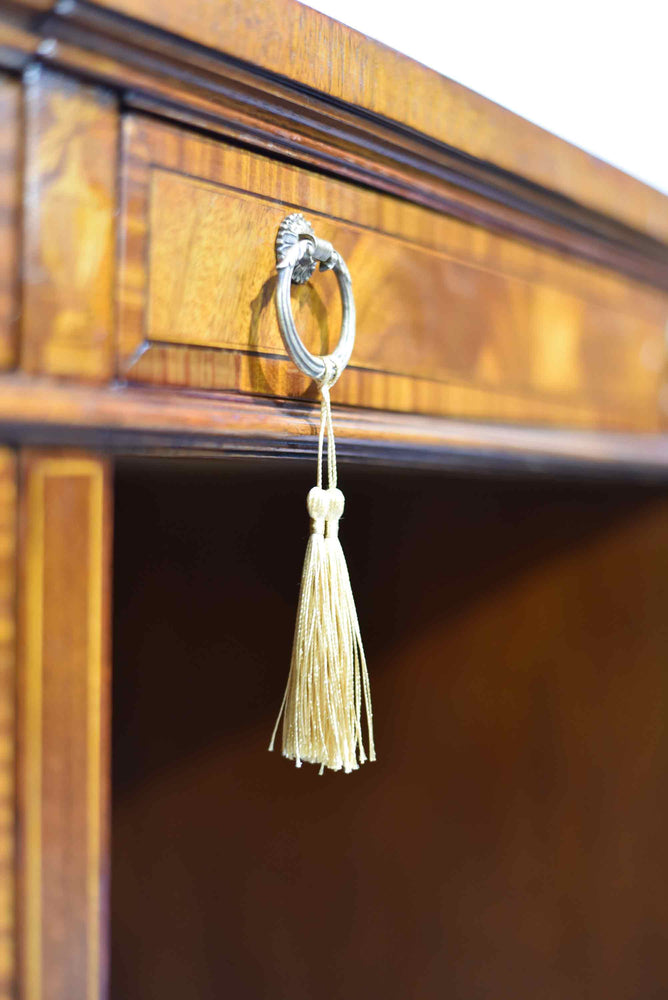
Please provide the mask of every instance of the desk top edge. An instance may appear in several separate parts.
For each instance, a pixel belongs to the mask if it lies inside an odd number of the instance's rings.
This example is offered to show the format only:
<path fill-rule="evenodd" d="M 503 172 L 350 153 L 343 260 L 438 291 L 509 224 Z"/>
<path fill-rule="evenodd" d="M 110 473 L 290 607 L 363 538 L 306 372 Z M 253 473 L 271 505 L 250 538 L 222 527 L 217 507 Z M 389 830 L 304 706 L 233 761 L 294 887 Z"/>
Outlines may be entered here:
<path fill-rule="evenodd" d="M 195 0 L 186 4 L 156 0 L 101 0 L 100 7 L 240 60 L 345 104 L 374 114 L 560 194 L 663 241 L 668 241 L 668 196 L 406 56 L 294 0 Z"/>

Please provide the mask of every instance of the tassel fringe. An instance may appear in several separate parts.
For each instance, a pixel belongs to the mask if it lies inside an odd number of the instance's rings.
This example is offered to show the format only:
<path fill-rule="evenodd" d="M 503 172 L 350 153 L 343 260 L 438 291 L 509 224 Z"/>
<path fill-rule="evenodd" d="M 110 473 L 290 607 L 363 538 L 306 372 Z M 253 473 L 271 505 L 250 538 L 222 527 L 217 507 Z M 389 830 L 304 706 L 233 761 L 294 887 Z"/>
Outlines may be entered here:
<path fill-rule="evenodd" d="M 345 558 L 338 535 L 338 527 L 345 503 L 343 493 L 336 487 L 336 465 L 328 387 L 323 385 L 317 485 L 308 494 L 307 507 L 311 520 L 311 531 L 304 562 L 290 670 L 286 690 L 269 747 L 273 751 L 278 728 L 282 718 L 282 753 L 299 767 L 303 761 L 320 765 L 321 773 L 326 768 L 351 772 L 367 760 L 375 760 L 372 713 L 369 680 L 356 609 Z M 328 432 L 328 489 L 322 489 L 322 451 L 325 426 Z M 363 714 L 368 736 L 368 757 L 364 746 Z"/>

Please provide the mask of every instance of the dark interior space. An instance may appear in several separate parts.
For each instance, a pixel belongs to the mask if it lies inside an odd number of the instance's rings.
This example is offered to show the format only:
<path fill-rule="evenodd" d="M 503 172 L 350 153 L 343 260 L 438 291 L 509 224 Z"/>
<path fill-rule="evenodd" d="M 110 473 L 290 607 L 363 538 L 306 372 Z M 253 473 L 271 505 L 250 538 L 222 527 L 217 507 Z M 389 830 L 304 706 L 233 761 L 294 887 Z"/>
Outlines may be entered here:
<path fill-rule="evenodd" d="M 342 466 L 339 480 L 348 502 L 341 528 L 371 674 L 378 761 L 349 776 L 301 768 L 266 750 L 287 677 L 300 573 L 308 531 L 305 496 L 313 481 L 313 464 L 286 461 L 204 464 L 146 460 L 121 462 L 116 470 L 113 719 L 112 1000 L 260 1000 L 423 1000 L 534 997 L 538 1000 L 651 1000 L 668 992 L 667 787 L 668 779 L 668 492 L 654 487 L 404 473 Z"/>

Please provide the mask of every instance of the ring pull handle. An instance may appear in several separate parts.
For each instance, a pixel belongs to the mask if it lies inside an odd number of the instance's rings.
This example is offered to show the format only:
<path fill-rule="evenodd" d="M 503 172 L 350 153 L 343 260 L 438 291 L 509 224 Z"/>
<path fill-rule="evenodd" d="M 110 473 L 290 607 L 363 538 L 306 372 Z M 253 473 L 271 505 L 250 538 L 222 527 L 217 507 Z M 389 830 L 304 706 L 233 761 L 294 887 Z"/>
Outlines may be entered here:
<path fill-rule="evenodd" d="M 299 213 L 293 213 L 284 218 L 279 228 L 275 245 L 278 275 L 276 304 L 280 331 L 286 348 L 292 360 L 303 373 L 322 384 L 333 385 L 348 364 L 354 346 L 356 315 L 350 275 L 344 260 L 331 244 L 317 237 L 310 223 Z M 293 317 L 290 296 L 291 283 L 302 284 L 310 279 L 319 263 L 321 271 L 333 270 L 338 282 L 342 303 L 342 324 L 338 344 L 330 355 L 313 355 L 304 345 L 297 331 Z"/>

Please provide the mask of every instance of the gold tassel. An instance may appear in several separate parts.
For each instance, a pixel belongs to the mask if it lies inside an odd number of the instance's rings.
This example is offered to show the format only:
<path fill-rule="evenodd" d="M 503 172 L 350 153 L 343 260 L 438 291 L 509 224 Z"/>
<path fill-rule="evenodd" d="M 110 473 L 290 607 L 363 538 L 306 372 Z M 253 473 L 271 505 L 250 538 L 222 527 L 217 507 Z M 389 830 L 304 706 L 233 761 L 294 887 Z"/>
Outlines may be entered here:
<path fill-rule="evenodd" d="M 344 509 L 344 495 L 337 487 L 336 459 L 329 390 L 336 378 L 336 372 L 330 372 L 326 381 L 321 383 L 321 419 L 319 436 L 317 485 L 310 490 L 307 500 L 311 529 L 303 569 L 289 678 L 269 747 L 272 751 L 282 717 L 282 753 L 299 767 L 305 761 L 335 770 L 352 771 L 367 760 L 363 736 L 362 706 L 363 702 L 369 745 L 368 760 L 375 760 L 372 714 L 368 673 L 346 561 L 338 535 L 338 525 Z M 322 487 L 322 464 L 325 429 L 328 437 L 328 489 Z"/>

